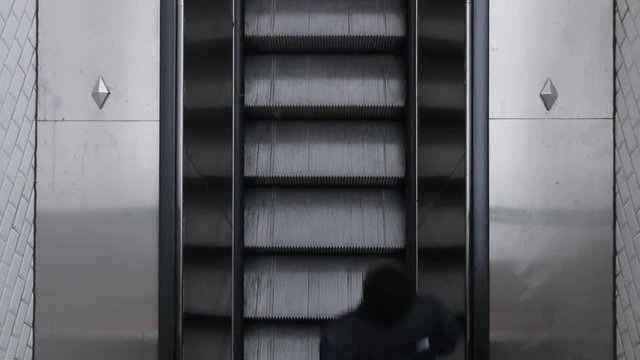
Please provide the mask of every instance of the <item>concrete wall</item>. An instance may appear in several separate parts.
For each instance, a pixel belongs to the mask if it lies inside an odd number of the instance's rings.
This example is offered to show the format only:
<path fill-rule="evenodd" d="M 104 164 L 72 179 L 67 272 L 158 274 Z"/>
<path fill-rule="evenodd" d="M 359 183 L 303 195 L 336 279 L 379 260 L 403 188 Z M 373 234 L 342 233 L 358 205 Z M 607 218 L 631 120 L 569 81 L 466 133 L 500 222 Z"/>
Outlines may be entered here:
<path fill-rule="evenodd" d="M 616 274 L 617 296 L 616 302 L 617 312 L 617 353 L 619 359 L 633 360 L 640 359 L 640 259 L 640 182 L 640 123 L 640 41 L 639 37 L 640 25 L 640 0 L 616 0 L 615 24 L 616 28 L 616 130 L 616 245 L 617 255 Z"/>
<path fill-rule="evenodd" d="M 32 359 L 33 291 L 34 197 L 34 166 L 36 95 L 35 96 L 37 27 L 36 20 L 36 0 L 0 0 L 0 257 L 0 359 Z"/>

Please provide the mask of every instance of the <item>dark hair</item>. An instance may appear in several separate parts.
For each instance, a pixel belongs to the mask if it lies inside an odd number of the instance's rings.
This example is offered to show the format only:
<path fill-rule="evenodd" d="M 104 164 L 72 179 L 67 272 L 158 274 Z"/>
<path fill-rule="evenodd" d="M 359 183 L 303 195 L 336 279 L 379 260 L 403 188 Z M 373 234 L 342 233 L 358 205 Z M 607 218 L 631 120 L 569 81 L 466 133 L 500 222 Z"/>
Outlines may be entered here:
<path fill-rule="evenodd" d="M 372 268 L 367 274 L 363 286 L 363 294 L 360 308 L 364 313 L 366 318 L 374 323 L 385 324 L 391 324 L 401 319 L 413 304 L 416 294 L 409 276 L 405 270 L 399 266 L 391 264 L 385 264 Z"/>

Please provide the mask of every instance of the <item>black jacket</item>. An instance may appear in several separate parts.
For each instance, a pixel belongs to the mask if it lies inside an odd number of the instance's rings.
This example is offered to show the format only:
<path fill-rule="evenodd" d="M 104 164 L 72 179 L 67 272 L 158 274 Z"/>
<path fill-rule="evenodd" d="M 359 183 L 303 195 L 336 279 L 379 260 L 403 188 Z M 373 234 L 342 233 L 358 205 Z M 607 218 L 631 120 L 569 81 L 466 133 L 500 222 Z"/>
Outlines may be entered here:
<path fill-rule="evenodd" d="M 378 325 L 367 320 L 361 310 L 356 310 L 343 316 L 326 327 L 323 332 L 320 345 L 320 360 L 434 360 L 438 355 L 451 353 L 463 332 L 455 318 L 447 308 L 438 301 L 430 297 L 418 297 L 403 319 L 389 326 Z"/>

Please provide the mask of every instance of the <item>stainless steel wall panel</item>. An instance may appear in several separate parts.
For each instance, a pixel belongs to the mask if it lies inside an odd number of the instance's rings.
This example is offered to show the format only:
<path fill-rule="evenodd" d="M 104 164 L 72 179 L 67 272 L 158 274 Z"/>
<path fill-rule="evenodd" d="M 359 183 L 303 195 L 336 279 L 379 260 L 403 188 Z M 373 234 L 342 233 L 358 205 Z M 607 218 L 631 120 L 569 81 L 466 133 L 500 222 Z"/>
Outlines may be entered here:
<path fill-rule="evenodd" d="M 39 4 L 38 79 L 39 91 L 38 120 L 159 120 L 159 18 L 160 0 L 114 0 L 108 1 L 90 0 L 66 0 L 62 1 L 44 1 Z M 101 75 L 112 92 L 103 109 L 99 109 L 91 96 L 95 85 Z"/>
<path fill-rule="evenodd" d="M 613 6 L 611 1 L 595 0 L 585 0 L 578 2 L 571 0 L 542 0 L 530 1 L 492 0 L 490 4 L 490 118 L 611 118 L 613 114 L 613 25 Z M 551 110 L 547 111 L 539 96 L 548 77 L 553 81 L 558 93 L 557 101 Z"/>
<path fill-rule="evenodd" d="M 82 359 L 157 359 L 158 315 L 158 200 L 159 193 L 158 122 L 38 122 L 37 224 L 36 281 L 36 327 L 35 348 L 39 358 L 55 360 Z"/>
<path fill-rule="evenodd" d="M 591 360 L 612 358 L 614 353 L 613 326 L 614 317 L 613 308 L 613 122 L 609 120 L 515 120 L 494 120 L 490 122 L 490 274 L 491 358 L 496 360 L 507 359 L 580 359 Z"/>
<path fill-rule="evenodd" d="M 245 246 L 250 248 L 314 250 L 319 251 L 357 249 L 362 251 L 369 250 L 383 251 L 403 248 L 405 240 L 405 220 L 403 196 L 401 190 L 385 189 L 329 189 L 325 188 L 305 189 L 260 188 L 248 190 L 246 194 L 245 217 Z"/>

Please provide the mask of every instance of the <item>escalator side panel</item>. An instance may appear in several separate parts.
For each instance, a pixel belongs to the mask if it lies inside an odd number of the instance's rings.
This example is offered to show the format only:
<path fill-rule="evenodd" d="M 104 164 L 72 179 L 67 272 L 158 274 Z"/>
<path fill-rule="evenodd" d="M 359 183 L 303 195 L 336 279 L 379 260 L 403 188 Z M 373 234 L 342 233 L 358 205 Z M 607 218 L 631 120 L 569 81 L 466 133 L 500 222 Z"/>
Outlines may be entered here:
<path fill-rule="evenodd" d="M 215 317 L 224 317 L 230 319 L 232 299 L 231 292 L 231 259 L 227 256 L 213 256 L 206 254 L 190 254 L 185 256 L 184 271 L 183 294 L 183 304 L 185 315 L 193 315 Z"/>
<path fill-rule="evenodd" d="M 184 337 L 182 357 L 183 360 L 231 360 L 231 330 L 229 325 L 214 323 L 201 319 L 187 318 L 184 322 L 183 329 Z"/>

